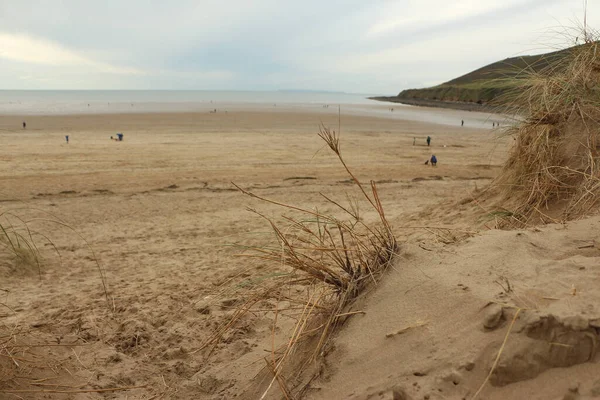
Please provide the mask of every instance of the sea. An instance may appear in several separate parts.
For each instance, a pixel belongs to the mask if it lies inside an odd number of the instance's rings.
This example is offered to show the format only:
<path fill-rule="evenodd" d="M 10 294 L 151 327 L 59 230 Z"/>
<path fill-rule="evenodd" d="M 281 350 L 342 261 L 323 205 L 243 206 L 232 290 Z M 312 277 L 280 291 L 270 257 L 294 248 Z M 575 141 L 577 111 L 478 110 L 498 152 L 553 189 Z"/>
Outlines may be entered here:
<path fill-rule="evenodd" d="M 380 117 L 456 126 L 464 119 L 466 126 L 477 127 L 492 126 L 492 121 L 501 117 L 475 112 L 464 112 L 412 106 L 395 103 L 380 102 L 368 99 L 374 94 L 309 91 L 213 91 L 191 90 L 67 90 L 0 90 L 0 115 L 61 115 L 178 112 L 269 111 L 297 111 L 337 113 L 339 108 L 342 114 L 349 114 Z"/>
<path fill-rule="evenodd" d="M 331 92 L 295 91 L 212 91 L 190 90 L 89 90 L 68 91 L 64 90 L 0 90 L 0 115 L 51 115 L 161 112 L 188 112 L 242 108 L 270 108 L 279 106 L 298 107 L 326 107 L 330 105 L 357 105 L 375 103 L 367 98 L 371 95 Z"/>

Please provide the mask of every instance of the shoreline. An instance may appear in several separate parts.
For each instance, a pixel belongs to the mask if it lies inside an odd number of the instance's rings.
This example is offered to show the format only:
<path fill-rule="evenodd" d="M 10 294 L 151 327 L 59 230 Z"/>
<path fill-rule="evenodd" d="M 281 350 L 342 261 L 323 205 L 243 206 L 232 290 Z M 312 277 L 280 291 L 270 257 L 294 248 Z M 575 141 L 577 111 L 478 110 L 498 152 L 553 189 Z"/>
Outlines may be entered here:
<path fill-rule="evenodd" d="M 143 110 L 139 109 L 122 112 L 116 112 L 103 110 L 97 113 L 77 113 L 59 114 L 55 113 L 35 114 L 14 113 L 10 114 L 0 114 L 0 130 L 23 131 L 20 126 L 23 121 L 27 122 L 27 130 L 35 130 L 35 124 L 31 125 L 28 121 L 81 121 L 75 124 L 82 128 L 95 130 L 95 127 L 83 124 L 84 121 L 94 121 L 94 124 L 111 120 L 128 121 L 159 120 L 163 118 L 175 121 L 180 118 L 186 119 L 190 118 L 202 124 L 206 121 L 229 121 L 228 124 L 235 122 L 237 118 L 252 116 L 266 118 L 282 119 L 293 115 L 294 119 L 299 118 L 316 121 L 317 125 L 322 120 L 334 121 L 337 126 L 338 114 L 338 107 L 332 104 L 329 108 L 318 105 L 286 106 L 250 106 L 246 105 L 230 107 L 218 105 L 201 110 Z M 459 110 L 448 108 L 436 108 L 417 106 L 403 106 L 391 108 L 381 102 L 373 101 L 373 104 L 353 104 L 341 105 L 342 126 L 345 119 L 362 118 L 385 121 L 396 121 L 393 123 L 416 123 L 431 124 L 437 126 L 456 126 L 464 119 L 466 128 L 487 128 L 491 126 L 490 113 L 480 112 L 471 112 L 465 114 Z M 218 112 L 212 112 L 215 108 Z"/>
<path fill-rule="evenodd" d="M 319 107 L 329 104 L 363 105 L 373 103 L 368 94 L 272 91 L 151 91 L 119 91 L 107 90 L 105 91 L 0 91 L 0 114 L 4 115 L 23 114 L 27 115 L 54 114 L 66 115 L 71 114 L 148 112 L 179 111 L 207 111 L 214 108 L 257 109 L 276 107 Z"/>
<path fill-rule="evenodd" d="M 486 104 L 469 103 L 461 102 L 454 102 L 437 100 L 419 99 L 407 99 L 396 96 L 378 96 L 375 97 L 368 98 L 375 101 L 409 105 L 413 106 L 433 108 L 439 108 L 466 111 L 472 112 L 473 111 L 500 114 L 497 108 Z"/>

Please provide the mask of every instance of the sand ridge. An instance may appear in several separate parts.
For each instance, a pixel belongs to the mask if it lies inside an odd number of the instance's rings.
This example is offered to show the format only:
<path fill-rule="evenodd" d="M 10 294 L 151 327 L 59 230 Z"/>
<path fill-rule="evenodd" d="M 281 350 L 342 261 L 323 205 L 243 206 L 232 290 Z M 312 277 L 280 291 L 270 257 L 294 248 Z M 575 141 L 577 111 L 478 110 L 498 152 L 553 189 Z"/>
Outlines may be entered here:
<path fill-rule="evenodd" d="M 598 323 L 600 314 L 596 282 L 600 276 L 597 267 L 600 251 L 596 232 L 600 218 L 594 217 L 582 221 L 516 231 L 488 231 L 457 244 L 445 245 L 431 238 L 408 244 L 396 265 L 379 287 L 354 306 L 366 313 L 354 316 L 335 340 L 335 348 L 326 360 L 327 371 L 320 382 L 315 383 L 309 399 L 345 398 L 352 399 L 391 398 L 394 391 L 410 399 L 472 398 L 485 379 L 517 311 L 518 315 L 495 372 L 479 397 L 483 399 L 559 399 L 576 389 L 584 397 L 597 390 L 599 367 L 597 357 Z M 410 328 L 400 335 L 385 336 L 403 328 Z"/>

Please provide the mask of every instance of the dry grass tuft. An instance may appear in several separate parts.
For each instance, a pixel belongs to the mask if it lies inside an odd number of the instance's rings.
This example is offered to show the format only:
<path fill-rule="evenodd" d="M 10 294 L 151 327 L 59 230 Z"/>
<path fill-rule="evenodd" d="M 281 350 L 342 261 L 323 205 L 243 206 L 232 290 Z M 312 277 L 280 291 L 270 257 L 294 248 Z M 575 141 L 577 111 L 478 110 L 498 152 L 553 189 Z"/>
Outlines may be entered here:
<path fill-rule="evenodd" d="M 26 222 L 20 216 L 8 211 L 0 213 L 0 254 L 10 258 L 10 266 L 11 270 L 36 268 L 39 274 L 41 273 L 40 253 L 36 245 L 36 241 L 33 236 L 37 234 L 31 230 Z"/>
<path fill-rule="evenodd" d="M 502 172 L 495 182 L 492 192 L 500 194 L 500 200 L 496 206 L 503 213 L 502 218 L 512 224 L 521 225 L 538 222 L 555 222 L 576 218 L 597 207 L 600 193 L 600 164 L 598 159 L 600 146 L 600 51 L 599 44 L 588 31 L 584 36 L 586 43 L 571 49 L 566 56 L 553 60 L 548 67 L 538 72 L 526 71 L 517 78 L 515 84 L 517 88 L 511 96 L 509 103 L 518 116 L 518 123 L 507 129 L 506 133 L 514 137 L 515 143 Z"/>
<path fill-rule="evenodd" d="M 264 380 L 258 396 L 263 399 L 276 384 L 285 398 L 293 398 L 307 386 L 301 375 L 323 353 L 331 335 L 343 321 L 362 312 L 349 311 L 349 305 L 368 284 L 376 281 L 390 264 L 398 249 L 398 244 L 387 220 L 374 181 L 366 188 L 351 171 L 342 157 L 339 134 L 322 125 L 318 134 L 339 160 L 355 184 L 362 199 L 375 213 L 376 223 L 366 223 L 359 211 L 359 202 L 348 197 L 348 205 L 343 205 L 322 193 L 323 205 L 327 212 L 295 206 L 261 196 L 234 184 L 243 194 L 284 211 L 282 216 L 275 218 L 253 208 L 249 210 L 267 222 L 274 236 L 275 244 L 248 248 L 244 256 L 258 260 L 262 264 L 263 278 L 244 282 L 239 294 L 248 300 L 236 309 L 227 323 L 217 329 L 201 349 L 213 348 L 249 313 L 261 312 L 273 321 L 271 355 L 265 358 L 270 379 Z M 291 330 L 284 339 L 278 333 L 283 320 Z"/>
<path fill-rule="evenodd" d="M 59 338 L 56 343 L 38 339 L 34 334 L 37 330 L 35 324 L 23 326 L 16 322 L 19 313 L 8 304 L 9 290 L 0 287 L 0 292 L 5 292 L 7 297 L 0 299 L 0 397 L 8 394 L 16 398 L 22 398 L 36 394 L 55 393 L 73 394 L 78 393 L 112 392 L 132 389 L 134 387 L 121 387 L 109 389 L 95 389 L 56 384 L 45 382 L 51 378 L 34 379 L 34 377 L 52 373 L 57 377 L 59 368 L 65 360 L 57 360 L 53 349 L 57 347 L 71 348 L 83 345 L 79 343 L 61 343 Z M 60 254 L 56 246 L 43 231 L 64 227 L 77 235 L 86 245 L 99 272 L 108 306 L 110 306 L 105 273 L 89 243 L 76 231 L 66 223 L 45 211 L 31 208 L 17 208 L 0 212 L 0 269 L 2 273 L 16 273 L 34 271 L 41 276 L 45 265 L 48 260 L 42 246 L 50 246 L 60 259 Z"/>
<path fill-rule="evenodd" d="M 43 259 L 39 244 L 48 245 L 53 249 L 56 255 L 60 258 L 60 253 L 52 240 L 40 230 L 34 229 L 31 225 L 38 224 L 52 226 L 53 229 L 60 228 L 65 228 L 75 234 L 79 239 L 83 241 L 90 252 L 100 277 L 107 304 L 109 300 L 108 286 L 105 272 L 101 265 L 92 247 L 85 238 L 69 225 L 53 215 L 42 210 L 31 208 L 22 208 L 18 209 L 0 211 L 0 261 L 9 259 L 8 267 L 13 271 L 26 270 L 34 268 L 41 277 L 42 271 L 42 263 Z"/>

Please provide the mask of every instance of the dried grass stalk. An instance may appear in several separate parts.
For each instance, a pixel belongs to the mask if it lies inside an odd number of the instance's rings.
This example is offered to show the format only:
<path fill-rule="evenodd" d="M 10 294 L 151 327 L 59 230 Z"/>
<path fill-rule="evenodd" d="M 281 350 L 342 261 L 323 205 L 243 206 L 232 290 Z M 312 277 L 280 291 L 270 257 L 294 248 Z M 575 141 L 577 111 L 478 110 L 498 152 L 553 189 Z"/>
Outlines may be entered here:
<path fill-rule="evenodd" d="M 361 196 L 378 217 L 378 223 L 367 224 L 360 214 L 357 202 L 350 201 L 348 207 L 322 194 L 326 207 L 336 211 L 326 212 L 292 205 L 264 197 L 235 185 L 245 195 L 279 207 L 285 213 L 279 218 L 273 218 L 255 209 L 248 209 L 268 223 L 278 244 L 261 247 L 251 247 L 249 256 L 264 262 L 276 271 L 291 271 L 286 274 L 272 274 L 273 278 L 244 288 L 247 301 L 236 311 L 228 322 L 219 328 L 199 350 L 209 347 L 213 348 L 241 318 L 256 306 L 264 307 L 274 301 L 276 305 L 266 312 L 277 323 L 284 315 L 297 321 L 284 345 L 273 349 L 268 365 L 270 382 L 265 382 L 261 398 L 265 398 L 272 387 L 280 387 L 285 398 L 292 398 L 302 390 L 299 377 L 307 366 L 321 355 L 332 333 L 348 317 L 359 313 L 348 311 L 348 306 L 369 283 L 376 281 L 390 263 L 398 250 L 398 244 L 387 220 L 374 181 L 368 186 L 363 185 L 351 171 L 342 157 L 339 134 L 324 126 L 320 126 L 319 135 L 338 158 L 360 192 Z M 281 306 L 282 299 L 291 306 Z M 305 304 L 298 313 L 298 303 Z M 284 372 L 287 379 L 282 381 Z"/>

